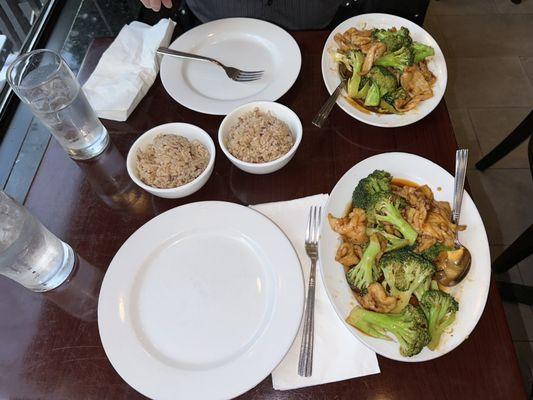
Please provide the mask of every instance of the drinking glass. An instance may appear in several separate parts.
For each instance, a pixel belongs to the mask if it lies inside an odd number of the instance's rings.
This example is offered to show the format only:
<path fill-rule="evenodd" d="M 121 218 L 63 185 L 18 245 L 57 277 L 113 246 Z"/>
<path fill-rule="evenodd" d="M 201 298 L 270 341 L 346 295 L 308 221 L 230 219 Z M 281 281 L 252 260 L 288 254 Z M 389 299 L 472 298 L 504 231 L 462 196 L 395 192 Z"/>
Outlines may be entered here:
<path fill-rule="evenodd" d="M 0 191 L 0 274 L 12 279 L 29 289 L 38 292 L 44 292 L 56 288 L 67 279 L 73 268 L 75 260 L 75 256 L 71 247 L 59 239 L 49 231 L 21 205 L 14 201 L 2 191 Z"/>
<path fill-rule="evenodd" d="M 109 140 L 108 133 L 97 117 L 94 111 L 88 102 L 79 83 L 66 63 L 58 54 L 51 50 L 41 49 L 20 55 L 9 67 L 7 73 L 7 81 L 21 100 L 28 105 L 34 114 L 51 132 L 71 158 L 79 160 L 89 159 L 99 154 L 107 147 Z"/>

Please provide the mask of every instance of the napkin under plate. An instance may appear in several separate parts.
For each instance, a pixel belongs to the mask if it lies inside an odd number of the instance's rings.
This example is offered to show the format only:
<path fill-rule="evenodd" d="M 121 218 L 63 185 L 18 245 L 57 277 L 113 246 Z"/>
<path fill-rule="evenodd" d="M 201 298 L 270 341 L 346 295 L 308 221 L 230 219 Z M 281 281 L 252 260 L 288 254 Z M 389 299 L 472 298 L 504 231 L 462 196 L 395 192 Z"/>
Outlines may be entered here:
<path fill-rule="evenodd" d="M 327 295 L 326 290 L 319 271 L 317 270 L 315 301 L 315 322 L 313 372 L 311 377 L 302 377 L 297 374 L 302 332 L 302 325 L 288 353 L 272 373 L 273 389 L 286 390 L 338 381 L 379 373 L 380 371 L 375 353 L 358 341 L 349 331 L 337 315 Z M 304 246 L 304 237 L 310 206 L 315 205 L 325 205 L 329 196 L 325 194 L 320 194 L 290 201 L 276 202 L 250 206 L 270 219 L 284 232 L 297 252 L 307 285 L 310 269 L 310 261 L 306 254 Z"/>

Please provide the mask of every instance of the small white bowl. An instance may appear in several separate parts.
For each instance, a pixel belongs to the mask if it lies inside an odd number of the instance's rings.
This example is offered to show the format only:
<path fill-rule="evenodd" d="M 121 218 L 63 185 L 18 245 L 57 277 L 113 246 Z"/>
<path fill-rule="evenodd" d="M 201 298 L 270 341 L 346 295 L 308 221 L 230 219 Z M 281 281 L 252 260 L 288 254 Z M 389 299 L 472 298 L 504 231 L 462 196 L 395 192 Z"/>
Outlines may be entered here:
<path fill-rule="evenodd" d="M 278 170 L 285 166 L 293 157 L 302 139 L 303 131 L 301 122 L 297 115 L 289 108 L 279 103 L 266 101 L 259 101 L 246 104 L 235 109 L 224 118 L 219 128 L 218 135 L 218 141 L 221 148 L 224 153 L 235 166 L 244 171 L 254 174 L 267 174 Z M 274 116 L 287 124 L 294 139 L 294 143 L 289 151 L 278 159 L 265 163 L 252 163 L 243 161 L 237 158 L 230 153 L 225 144 L 225 139 L 228 134 L 230 129 L 238 122 L 238 118 L 244 114 L 257 108 L 264 112 L 271 112 Z"/>
<path fill-rule="evenodd" d="M 164 198 L 181 198 L 192 194 L 200 189 L 208 180 L 213 170 L 216 150 L 214 143 L 210 136 L 202 129 L 196 126 L 185 123 L 167 123 L 153 128 L 141 135 L 132 145 L 128 153 L 126 162 L 129 175 L 136 184 L 153 195 Z M 206 168 L 199 176 L 189 183 L 173 188 L 163 189 L 150 186 L 142 182 L 137 175 L 137 160 L 136 155 L 139 148 L 143 149 L 154 141 L 155 136 L 159 134 L 172 134 L 182 136 L 190 140 L 197 140 L 207 148 L 210 156 L 208 164 Z"/>

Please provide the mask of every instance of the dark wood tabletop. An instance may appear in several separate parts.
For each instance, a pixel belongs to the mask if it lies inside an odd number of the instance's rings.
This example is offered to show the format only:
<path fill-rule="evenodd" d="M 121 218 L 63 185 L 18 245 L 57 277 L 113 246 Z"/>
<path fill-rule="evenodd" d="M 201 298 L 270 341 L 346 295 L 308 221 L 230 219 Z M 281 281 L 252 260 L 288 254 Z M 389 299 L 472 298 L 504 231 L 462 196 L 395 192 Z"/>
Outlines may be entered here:
<path fill-rule="evenodd" d="M 302 70 L 296 83 L 279 101 L 294 110 L 300 116 L 304 129 L 303 140 L 293 160 L 280 171 L 264 176 L 246 174 L 233 166 L 218 148 L 214 172 L 205 186 L 192 196 L 177 201 L 155 198 L 135 187 L 126 175 L 124 157 L 133 141 L 146 130 L 162 123 L 183 121 L 197 125 L 206 130 L 215 140 L 222 117 L 206 115 L 191 111 L 177 104 L 165 91 L 159 78 L 126 122 L 104 121 L 114 145 L 95 161 L 75 164 L 52 139 L 28 194 L 25 204 L 49 229 L 72 246 L 80 257 L 79 265 L 69 281 L 50 293 L 42 294 L 33 293 L 6 278 L 0 277 L 0 399 L 133 399 L 144 398 L 120 378 L 107 359 L 101 344 L 96 319 L 97 298 L 102 277 L 113 256 L 128 237 L 149 219 L 166 210 L 186 203 L 205 200 L 223 200 L 247 205 L 257 203 L 292 199 L 308 195 L 330 192 L 339 178 L 356 163 L 372 155 L 392 151 L 410 152 L 428 158 L 453 173 L 456 143 L 444 100 L 426 118 L 410 126 L 391 129 L 372 127 L 356 121 L 338 108 L 334 109 L 324 128 L 318 129 L 311 124 L 312 117 L 328 97 L 321 75 L 320 57 L 328 32 L 313 31 L 293 33 L 302 51 Z M 468 339 L 452 352 L 438 359 L 421 363 L 402 363 L 379 357 L 381 374 L 291 391 L 274 391 L 270 376 L 240 398 L 249 399 L 525 399 L 526 395 L 499 294 L 492 283 L 484 312 L 476 328 Z M 79 77 L 83 81 L 88 77 L 110 40 L 98 39 L 91 46 Z"/>

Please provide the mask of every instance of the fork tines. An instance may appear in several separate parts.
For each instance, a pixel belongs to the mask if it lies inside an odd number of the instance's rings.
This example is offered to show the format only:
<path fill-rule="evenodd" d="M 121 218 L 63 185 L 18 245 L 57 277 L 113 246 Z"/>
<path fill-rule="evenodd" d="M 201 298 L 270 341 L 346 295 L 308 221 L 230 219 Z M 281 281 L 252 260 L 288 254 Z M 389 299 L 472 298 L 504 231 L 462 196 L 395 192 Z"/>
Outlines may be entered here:
<path fill-rule="evenodd" d="M 234 79 L 235 80 L 241 82 L 252 81 L 257 80 L 261 78 L 264 72 L 265 71 L 239 71 L 236 75 Z"/>
<path fill-rule="evenodd" d="M 317 245 L 318 241 L 319 233 L 319 229 L 321 224 L 322 212 L 322 206 L 311 206 L 309 214 L 308 222 L 306 231 L 305 240 L 306 244 Z"/>

